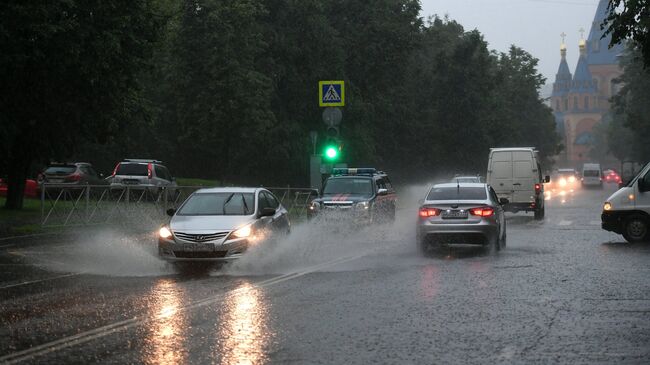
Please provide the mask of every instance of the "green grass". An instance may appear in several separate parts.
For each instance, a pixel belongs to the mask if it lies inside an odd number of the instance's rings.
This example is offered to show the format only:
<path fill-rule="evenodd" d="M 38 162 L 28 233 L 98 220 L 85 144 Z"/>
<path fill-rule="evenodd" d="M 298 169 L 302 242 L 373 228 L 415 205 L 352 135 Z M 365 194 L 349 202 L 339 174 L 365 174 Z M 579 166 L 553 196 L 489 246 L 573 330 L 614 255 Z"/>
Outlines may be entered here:
<path fill-rule="evenodd" d="M 214 180 L 194 178 L 177 178 L 176 181 L 178 186 L 207 186 L 205 187 L 219 186 L 221 185 L 219 181 L 218 180 Z"/>

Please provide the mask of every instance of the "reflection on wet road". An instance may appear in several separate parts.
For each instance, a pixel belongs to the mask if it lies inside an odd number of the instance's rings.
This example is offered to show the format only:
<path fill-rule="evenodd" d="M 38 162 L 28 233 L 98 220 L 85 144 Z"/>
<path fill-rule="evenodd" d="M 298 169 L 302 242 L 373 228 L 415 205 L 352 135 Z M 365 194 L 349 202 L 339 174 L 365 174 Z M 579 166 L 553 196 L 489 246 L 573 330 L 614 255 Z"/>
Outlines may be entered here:
<path fill-rule="evenodd" d="M 152 304 L 150 315 L 156 318 L 147 328 L 145 349 L 143 353 L 145 355 L 142 359 L 143 363 L 156 364 L 178 364 L 185 363 L 187 359 L 187 331 L 189 326 L 186 313 L 177 311 L 185 300 L 185 296 L 182 288 L 171 279 L 160 279 L 154 286 L 150 295 Z"/>

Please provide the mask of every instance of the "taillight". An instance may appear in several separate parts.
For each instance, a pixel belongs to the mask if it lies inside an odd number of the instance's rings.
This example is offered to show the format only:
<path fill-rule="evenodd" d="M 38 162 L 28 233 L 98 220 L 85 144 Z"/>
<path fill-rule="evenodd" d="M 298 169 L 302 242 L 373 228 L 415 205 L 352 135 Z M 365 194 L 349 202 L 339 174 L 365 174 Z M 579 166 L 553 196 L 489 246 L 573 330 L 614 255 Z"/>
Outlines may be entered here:
<path fill-rule="evenodd" d="M 469 210 L 470 214 L 475 215 L 473 216 L 487 217 L 492 216 L 494 213 L 494 209 L 490 207 L 479 207 L 477 208 L 473 208 Z"/>
<path fill-rule="evenodd" d="M 147 166 L 148 172 L 148 178 L 151 179 L 152 177 L 152 167 L 153 167 L 152 163 L 148 163 L 148 168 Z"/>
<path fill-rule="evenodd" d="M 114 169 L 112 176 L 115 176 L 117 172 L 118 168 L 120 164 L 121 163 L 117 163 Z"/>
<path fill-rule="evenodd" d="M 419 209 L 419 216 L 422 217 L 431 217 L 436 216 L 440 214 L 440 210 L 435 208 L 428 208 L 424 207 Z"/>
<path fill-rule="evenodd" d="M 535 190 L 535 194 L 536 192 L 537 194 L 541 192 L 541 184 L 536 184 L 534 186 Z"/>
<path fill-rule="evenodd" d="M 81 175 L 79 173 L 75 173 L 73 174 L 68 176 L 65 180 L 68 181 L 77 181 L 81 180 Z"/>

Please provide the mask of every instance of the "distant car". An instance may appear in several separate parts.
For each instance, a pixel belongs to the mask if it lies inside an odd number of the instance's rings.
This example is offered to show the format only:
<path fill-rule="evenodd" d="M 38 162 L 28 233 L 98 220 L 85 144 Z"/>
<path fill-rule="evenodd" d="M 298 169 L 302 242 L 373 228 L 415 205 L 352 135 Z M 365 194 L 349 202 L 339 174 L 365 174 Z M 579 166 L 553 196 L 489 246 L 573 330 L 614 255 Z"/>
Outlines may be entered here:
<path fill-rule="evenodd" d="M 39 185 L 37 181 L 32 179 L 26 179 L 25 182 L 24 196 L 30 198 L 38 198 L 40 195 L 40 189 Z M 0 197 L 6 197 L 8 189 L 8 184 L 6 179 L 0 179 Z"/>
<path fill-rule="evenodd" d="M 583 166 L 581 182 L 583 187 L 594 187 L 594 186 L 602 188 L 603 184 L 601 165 L 597 163 L 585 163 Z"/>
<path fill-rule="evenodd" d="M 105 185 L 106 183 L 102 175 L 97 173 L 90 163 L 80 162 L 76 162 L 72 163 L 51 163 L 39 176 L 39 183 L 41 184 L 46 183 L 66 186 L 85 185 Z"/>
<path fill-rule="evenodd" d="M 417 244 L 422 251 L 426 252 L 433 246 L 461 244 L 479 245 L 497 250 L 506 246 L 506 223 L 503 206 L 508 203 L 507 199 L 497 197 L 496 193 L 488 184 L 470 183 L 447 183 L 434 185 L 428 192 L 418 211 L 417 234 Z"/>
<path fill-rule="evenodd" d="M 209 188 L 198 190 L 188 197 L 177 210 L 171 209 L 167 212 L 171 217 L 169 224 L 162 226 L 158 233 L 158 245 L 160 258 L 170 261 L 225 261 L 237 259 L 251 246 L 261 244 L 277 234 L 287 234 L 291 229 L 287 211 L 271 192 L 262 188 Z"/>
<path fill-rule="evenodd" d="M 160 193 L 165 189 L 169 189 L 175 193 L 177 185 L 176 180 L 160 160 L 134 159 L 126 159 L 117 164 L 112 175 L 109 178 L 111 189 L 122 189 L 128 186 L 132 190 L 147 190 L 154 195 Z"/>
<path fill-rule="evenodd" d="M 456 176 L 449 181 L 452 183 L 484 183 L 485 181 L 482 176 L 477 175 L 475 176 Z"/>
<path fill-rule="evenodd" d="M 574 169 L 568 168 L 561 168 L 556 171 L 553 181 L 552 186 L 553 188 L 562 189 L 572 189 L 577 187 L 580 180 L 578 172 Z"/>
<path fill-rule="evenodd" d="M 622 179 L 620 175 L 614 170 L 613 169 L 609 169 L 603 171 L 604 182 L 609 183 L 623 184 L 622 183 Z"/>
<path fill-rule="evenodd" d="M 326 180 L 321 196 L 312 201 L 308 210 L 308 218 L 324 218 L 331 222 L 374 223 L 395 220 L 396 204 L 396 193 L 387 174 L 374 168 L 334 168 L 331 176 Z"/>

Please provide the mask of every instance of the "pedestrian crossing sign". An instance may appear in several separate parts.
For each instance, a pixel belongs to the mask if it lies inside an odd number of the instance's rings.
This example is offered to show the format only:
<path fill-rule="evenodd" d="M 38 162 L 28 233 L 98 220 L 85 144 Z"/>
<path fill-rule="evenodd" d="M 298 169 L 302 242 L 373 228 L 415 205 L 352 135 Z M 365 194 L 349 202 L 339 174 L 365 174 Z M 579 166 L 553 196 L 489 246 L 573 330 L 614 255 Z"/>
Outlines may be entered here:
<path fill-rule="evenodd" d="M 345 96 L 344 81 L 319 81 L 319 107 L 341 107 L 345 105 Z"/>

